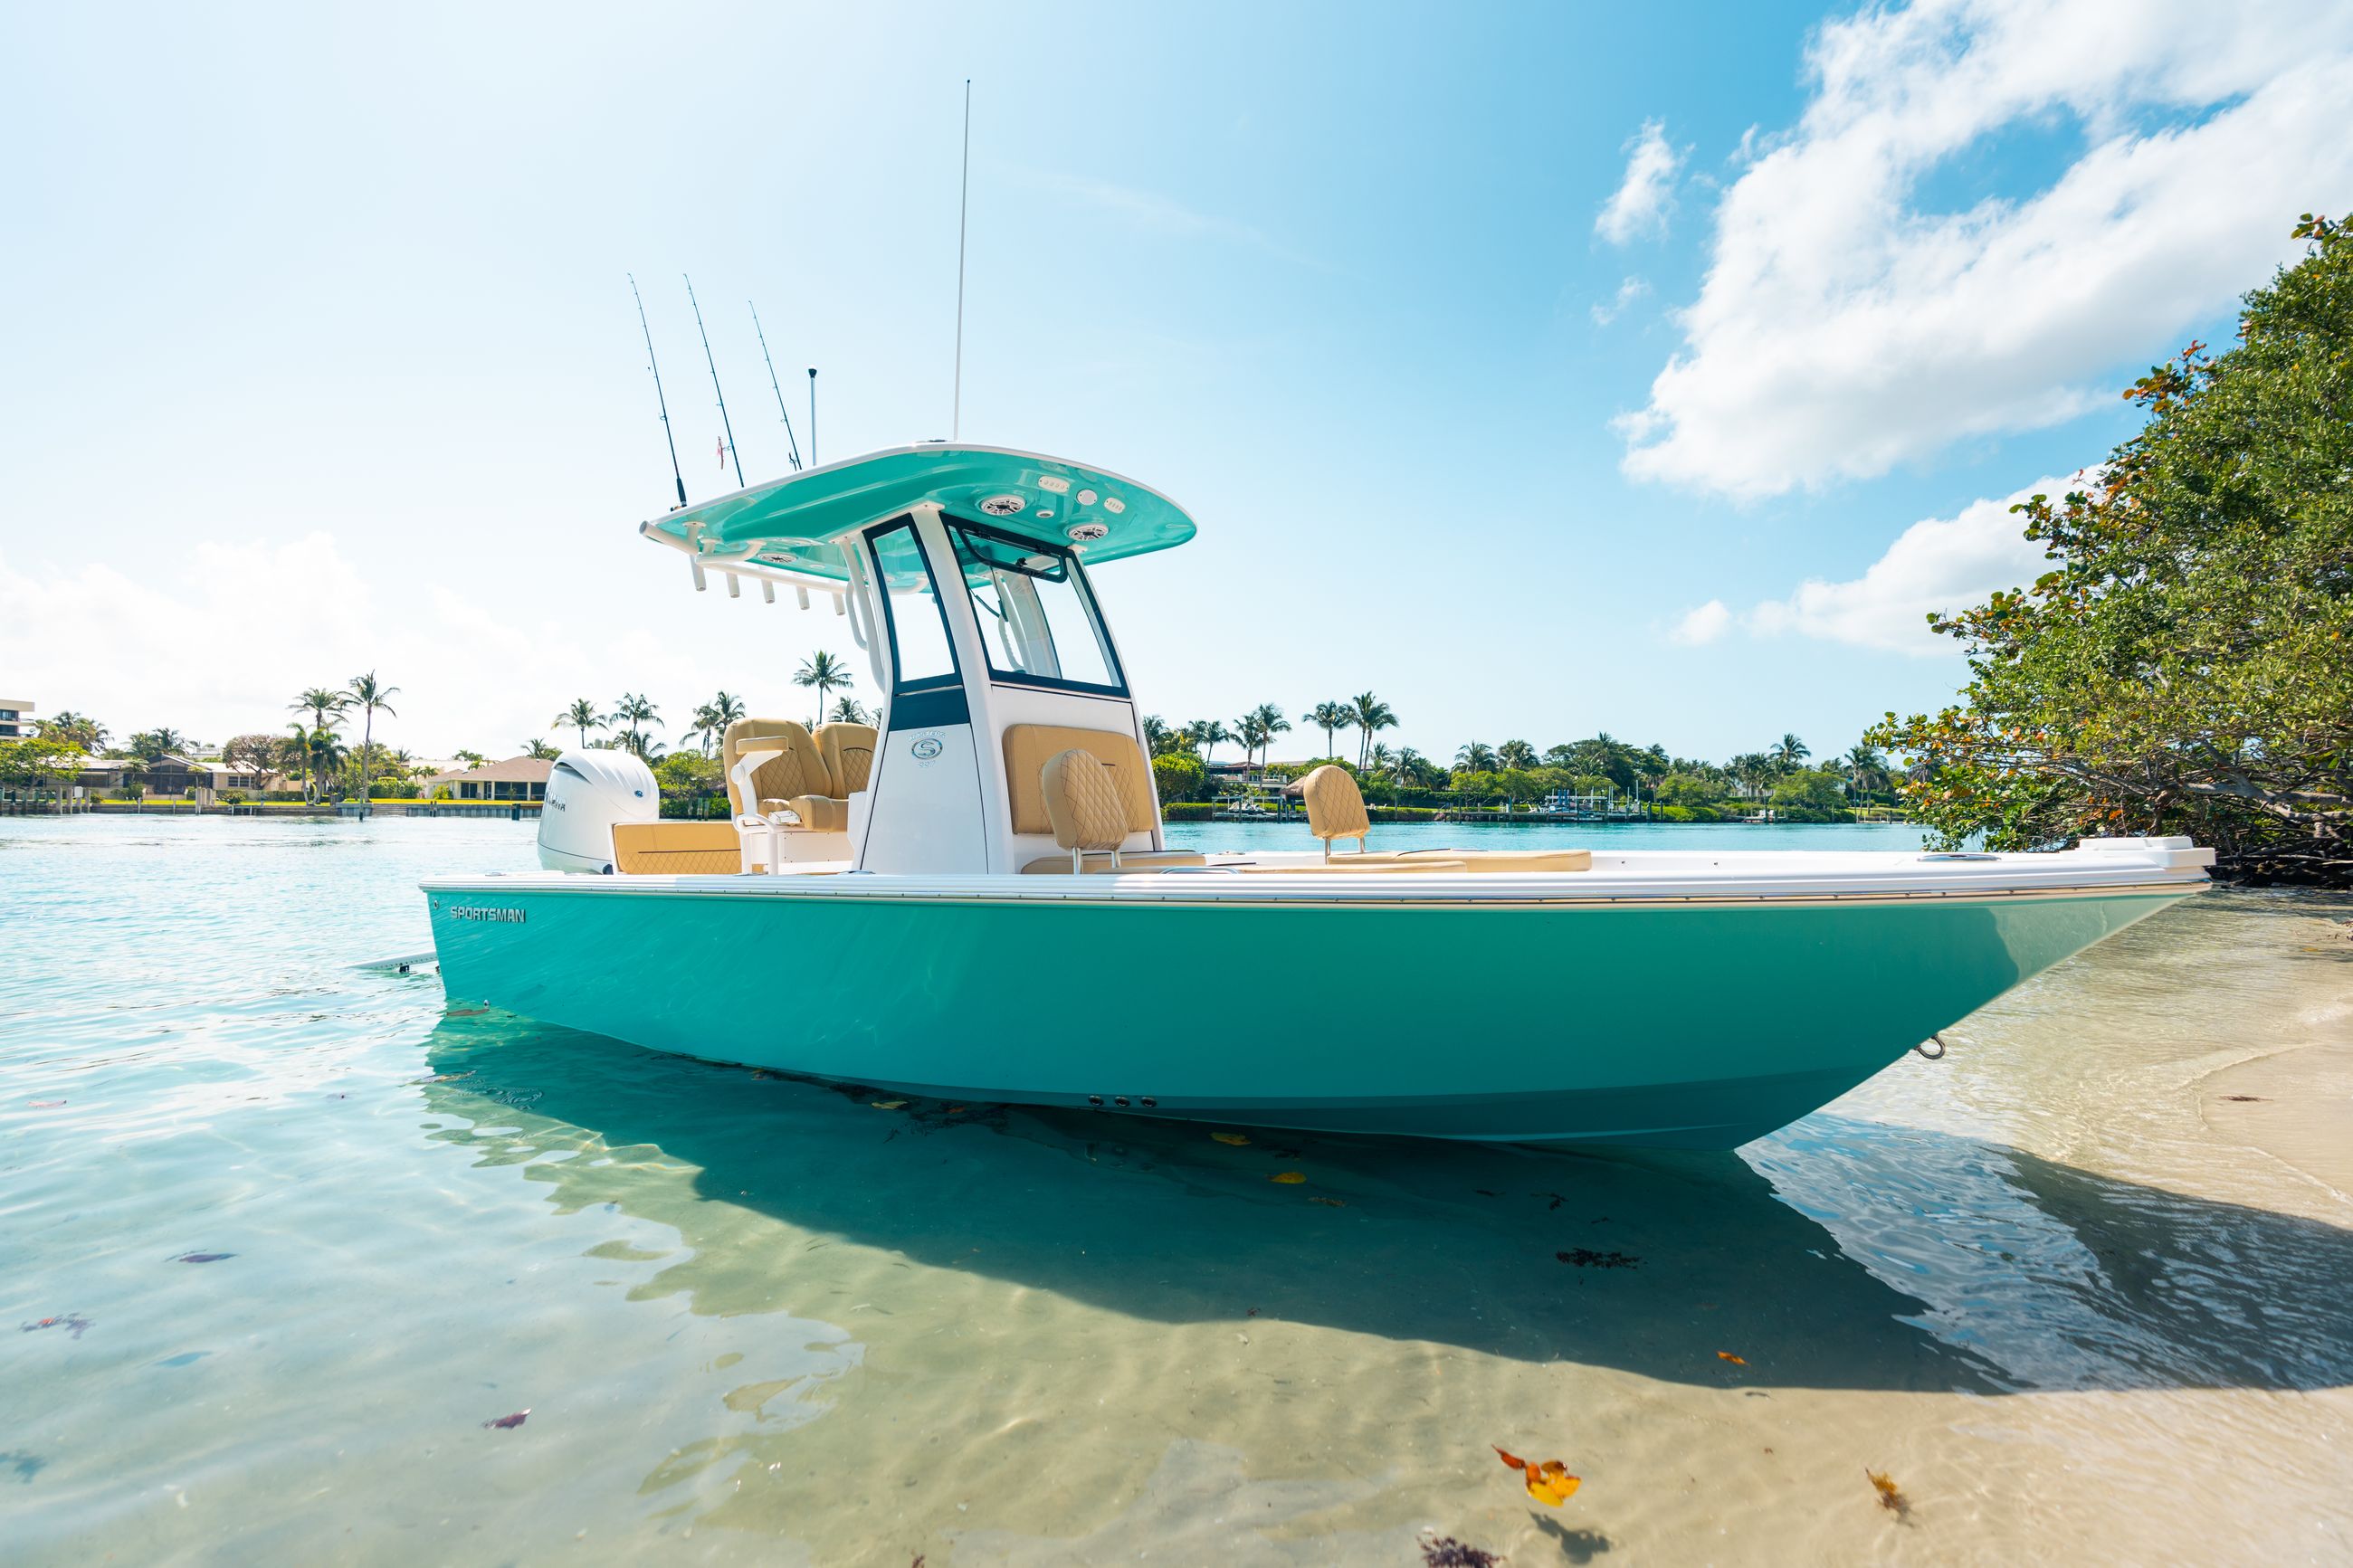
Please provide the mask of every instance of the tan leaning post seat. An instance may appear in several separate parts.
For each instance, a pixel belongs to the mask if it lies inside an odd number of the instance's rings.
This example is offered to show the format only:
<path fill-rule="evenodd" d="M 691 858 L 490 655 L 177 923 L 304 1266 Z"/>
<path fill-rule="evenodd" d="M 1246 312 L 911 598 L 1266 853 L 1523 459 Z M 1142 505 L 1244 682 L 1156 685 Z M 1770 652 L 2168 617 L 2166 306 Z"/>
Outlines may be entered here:
<path fill-rule="evenodd" d="M 1324 843 L 1325 869 L 1387 868 L 1396 870 L 1458 870 L 1472 872 L 1584 872 L 1591 869 L 1591 851 L 1579 849 L 1534 850 L 1465 850 L 1453 848 L 1367 854 L 1364 848 L 1370 826 L 1368 814 L 1355 777 L 1338 765 L 1326 764 L 1309 773 L 1299 784 L 1312 834 Z M 1334 858 L 1332 841 L 1352 837 L 1359 843 L 1355 855 Z"/>
<path fill-rule="evenodd" d="M 1333 840 L 1352 837 L 1358 842 L 1358 854 L 1363 854 L 1370 826 L 1368 815 L 1355 778 L 1344 768 L 1327 763 L 1310 772 L 1301 782 L 1301 794 L 1308 816 L 1311 834 L 1323 843 L 1325 859 L 1331 858 Z"/>
<path fill-rule="evenodd" d="M 1019 868 L 1026 874 L 1060 874 L 1140 870 L 1206 865 L 1203 855 L 1187 851 L 1121 850 L 1127 837 L 1152 834 L 1159 821 L 1152 779 L 1134 738 L 1124 732 L 1062 726 L 1013 725 L 1006 730 L 1002 742 L 1013 832 L 1050 836 L 1070 855 L 1036 858 Z M 1075 833 L 1079 809 L 1071 799 L 1049 807 L 1056 792 L 1082 792 L 1090 803 L 1085 825 L 1091 831 L 1083 846 L 1063 837 L 1066 821 Z M 1065 761 L 1072 752 L 1095 763 L 1094 775 L 1082 774 L 1077 763 Z M 1048 784 L 1050 769 L 1059 784 Z"/>
<path fill-rule="evenodd" d="M 1090 752 L 1073 747 L 1050 757 L 1041 769 L 1040 792 L 1057 845 L 1071 853 L 1071 871 L 1082 872 L 1087 851 L 1108 852 L 1113 869 L 1120 866 L 1119 849 L 1129 833 L 1124 803 L 1106 766 Z"/>

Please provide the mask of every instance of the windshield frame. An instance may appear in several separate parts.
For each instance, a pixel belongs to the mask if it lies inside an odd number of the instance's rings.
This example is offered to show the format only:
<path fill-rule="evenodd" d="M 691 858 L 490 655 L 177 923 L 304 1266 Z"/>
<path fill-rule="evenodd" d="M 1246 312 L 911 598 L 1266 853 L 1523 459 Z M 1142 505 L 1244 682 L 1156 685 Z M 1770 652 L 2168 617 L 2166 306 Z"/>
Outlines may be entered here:
<path fill-rule="evenodd" d="M 1078 552 L 1068 546 L 1026 537 L 943 512 L 941 519 L 955 558 L 957 581 L 964 586 L 976 620 L 988 676 L 992 683 L 1123 699 L 1131 697 L 1122 662 Z M 965 576 L 967 566 L 1006 571 L 1041 581 L 1071 584 L 1111 678 L 1109 684 L 1000 668 L 985 618 L 995 615 L 975 597 L 976 585 Z M 1047 555 L 1056 558 L 1061 575 L 993 562 L 966 542 L 976 538 L 1017 549 L 1022 555 Z M 1049 616 L 1046 628 L 1050 638 L 1055 631 Z M 1058 640 L 1054 646 L 1058 664 L 1062 653 Z"/>

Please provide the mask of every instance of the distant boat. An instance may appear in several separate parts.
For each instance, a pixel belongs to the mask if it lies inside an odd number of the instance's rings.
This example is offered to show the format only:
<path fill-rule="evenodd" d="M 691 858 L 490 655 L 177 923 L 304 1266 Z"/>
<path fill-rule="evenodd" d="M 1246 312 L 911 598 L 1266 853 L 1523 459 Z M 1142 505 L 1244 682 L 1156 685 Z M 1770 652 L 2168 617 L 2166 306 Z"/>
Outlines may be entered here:
<path fill-rule="evenodd" d="M 1351 775 L 1328 766 L 1301 781 L 1314 850 L 1207 855 L 1167 847 L 1130 679 L 1089 582 L 1096 568 L 1187 542 L 1196 525 L 1173 501 L 1107 470 L 1005 448 L 926 443 L 807 469 L 648 521 L 639 531 L 708 574 L 833 599 L 889 696 L 880 729 L 747 719 L 729 727 L 723 749 L 733 822 L 659 822 L 653 775 L 626 752 L 575 750 L 554 764 L 539 833 L 542 874 L 433 878 L 423 886 L 448 994 L 670 1052 L 788 1072 L 883 1092 L 1292 1128 L 1460 1139 L 1731 1148 L 1816 1109 L 2027 978 L 2205 887 L 2212 854 L 2179 838 L 2092 839 L 2071 852 L 1967 857 L 1808 850 L 1363 850 L 1369 817 Z M 1167 1004 L 1204 984 L 1252 1018 L 1247 1030 L 1202 1029 L 1198 1006 Z"/>

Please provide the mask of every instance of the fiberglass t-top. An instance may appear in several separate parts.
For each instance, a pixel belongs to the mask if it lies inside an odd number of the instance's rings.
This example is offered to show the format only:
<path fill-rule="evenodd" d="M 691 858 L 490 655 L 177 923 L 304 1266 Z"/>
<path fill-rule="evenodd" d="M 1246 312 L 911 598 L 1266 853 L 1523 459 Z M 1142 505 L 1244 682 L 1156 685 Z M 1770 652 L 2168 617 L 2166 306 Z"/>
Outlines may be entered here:
<path fill-rule="evenodd" d="M 717 499 L 643 525 L 641 532 L 688 553 L 699 588 L 714 570 L 739 582 L 830 595 L 869 657 L 886 701 L 869 788 L 849 797 L 840 842 L 786 846 L 786 859 L 844 859 L 870 871 L 1019 871 L 1048 861 L 1056 846 L 1039 799 L 1038 771 L 1045 757 L 1073 747 L 1092 753 L 1113 775 L 1131 828 L 1119 851 L 1128 859 L 1164 849 L 1140 721 L 1117 648 L 1088 577 L 1089 565 L 1177 545 L 1192 536 L 1193 522 L 1166 498 L 1119 476 L 1030 453 L 934 444 L 876 454 Z"/>

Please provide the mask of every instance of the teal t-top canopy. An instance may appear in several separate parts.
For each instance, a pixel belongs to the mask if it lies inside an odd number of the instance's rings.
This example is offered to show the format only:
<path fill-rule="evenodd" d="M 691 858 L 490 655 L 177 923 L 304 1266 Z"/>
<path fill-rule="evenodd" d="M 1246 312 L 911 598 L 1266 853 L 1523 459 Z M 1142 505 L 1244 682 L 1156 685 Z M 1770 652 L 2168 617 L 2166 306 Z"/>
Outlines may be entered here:
<path fill-rule="evenodd" d="M 1118 475 L 1058 458 L 1011 449 L 943 442 L 885 449 L 807 470 L 687 507 L 639 525 L 641 533 L 691 551 L 716 566 L 733 561 L 836 582 L 848 579 L 841 541 L 863 527 L 902 514 L 918 504 L 937 503 L 950 515 L 1039 541 L 1079 547 L 1089 565 L 1180 545 L 1197 531 L 1191 518 L 1160 493 Z"/>

